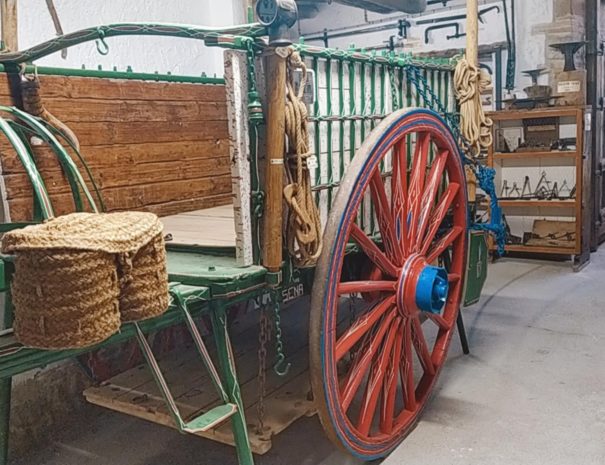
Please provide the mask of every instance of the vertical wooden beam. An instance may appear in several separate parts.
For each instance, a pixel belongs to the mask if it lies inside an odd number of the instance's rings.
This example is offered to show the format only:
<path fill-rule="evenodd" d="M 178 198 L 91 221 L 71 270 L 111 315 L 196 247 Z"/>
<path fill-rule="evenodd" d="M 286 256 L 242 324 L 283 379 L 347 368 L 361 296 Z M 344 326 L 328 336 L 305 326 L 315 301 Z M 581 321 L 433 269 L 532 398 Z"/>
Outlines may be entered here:
<path fill-rule="evenodd" d="M 16 51 L 18 50 L 18 31 L 17 8 L 17 0 L 0 0 L 1 33 L 5 50 Z"/>
<path fill-rule="evenodd" d="M 236 234 L 236 253 L 238 264 L 243 265 L 253 265 L 252 228 L 250 197 L 251 193 L 250 156 L 250 139 L 248 130 L 249 124 L 247 88 L 248 90 L 247 64 L 245 52 L 228 50 L 224 53 L 227 108 L 229 130 L 234 217 Z"/>
<path fill-rule="evenodd" d="M 478 12 L 478 0 L 467 0 L 467 13 L 466 36 L 466 58 L 470 65 L 478 66 Z"/>
<path fill-rule="evenodd" d="M 264 212 L 263 257 L 263 264 L 270 272 L 276 272 L 281 269 L 282 255 L 283 200 L 282 199 L 284 170 L 285 137 L 285 100 L 286 78 L 286 59 L 278 54 L 274 49 L 267 57 L 267 77 L 266 82 L 269 87 L 267 91 L 267 114 L 266 137 L 267 151 L 265 173 L 265 188 L 266 196 Z"/>

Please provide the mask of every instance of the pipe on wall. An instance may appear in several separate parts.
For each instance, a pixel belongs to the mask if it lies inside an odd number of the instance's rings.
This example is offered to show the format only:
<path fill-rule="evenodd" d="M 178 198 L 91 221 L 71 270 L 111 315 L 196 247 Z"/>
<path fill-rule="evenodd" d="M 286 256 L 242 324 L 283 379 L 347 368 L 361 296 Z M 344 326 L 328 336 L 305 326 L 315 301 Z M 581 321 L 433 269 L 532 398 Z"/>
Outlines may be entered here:
<path fill-rule="evenodd" d="M 416 14 L 424 12 L 427 6 L 427 0 L 334 0 L 335 2 L 372 11 L 378 13 L 385 13 L 402 12 L 410 14 Z M 321 4 L 325 4 L 327 0 L 303 0 L 298 3 L 305 5 L 309 5 L 314 3 Z"/>

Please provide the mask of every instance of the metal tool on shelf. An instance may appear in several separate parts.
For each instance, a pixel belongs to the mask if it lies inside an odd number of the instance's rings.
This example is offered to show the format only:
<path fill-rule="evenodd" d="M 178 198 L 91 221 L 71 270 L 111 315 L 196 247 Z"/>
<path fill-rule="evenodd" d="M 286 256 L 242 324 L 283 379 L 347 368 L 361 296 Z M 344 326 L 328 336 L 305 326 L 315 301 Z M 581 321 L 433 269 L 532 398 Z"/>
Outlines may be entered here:
<path fill-rule="evenodd" d="M 564 72 L 571 71 L 575 71 L 576 69 L 574 58 L 575 54 L 587 43 L 578 41 L 579 42 L 572 42 L 551 44 L 550 47 L 559 51 L 563 54 L 565 59 Z"/>

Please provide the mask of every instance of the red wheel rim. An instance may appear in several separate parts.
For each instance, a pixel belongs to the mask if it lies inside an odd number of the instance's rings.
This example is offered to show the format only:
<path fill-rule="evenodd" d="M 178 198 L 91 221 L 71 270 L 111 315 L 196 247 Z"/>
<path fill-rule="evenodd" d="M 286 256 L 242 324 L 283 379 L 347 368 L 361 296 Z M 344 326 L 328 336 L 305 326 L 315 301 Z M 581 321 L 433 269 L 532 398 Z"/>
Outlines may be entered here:
<path fill-rule="evenodd" d="M 467 213 L 465 176 L 458 149 L 448 128 L 436 114 L 425 110 L 407 110 L 391 115 L 376 128 L 357 154 L 343 180 L 331 213 L 325 235 L 325 244 L 330 246 L 319 263 L 314 288 L 311 317 L 311 378 L 321 421 L 331 439 L 355 455 L 365 459 L 373 459 L 388 454 L 414 426 L 429 397 L 446 356 L 462 297 L 462 277 L 465 269 Z M 420 311 L 416 299 L 416 289 L 420 274 L 430 265 L 438 262 L 448 265 L 449 292 L 443 309 L 437 314 Z M 348 266 L 346 252 L 351 243 L 381 272 L 363 276 L 363 280 L 352 280 L 344 268 Z M 359 210 L 364 199 L 370 198 L 375 214 L 379 240 L 373 240 L 360 226 Z M 346 317 L 342 299 L 363 295 L 362 308 Z M 392 166 L 391 173 L 386 175 L 384 166 Z M 412 155 L 408 167 L 408 152 Z"/>

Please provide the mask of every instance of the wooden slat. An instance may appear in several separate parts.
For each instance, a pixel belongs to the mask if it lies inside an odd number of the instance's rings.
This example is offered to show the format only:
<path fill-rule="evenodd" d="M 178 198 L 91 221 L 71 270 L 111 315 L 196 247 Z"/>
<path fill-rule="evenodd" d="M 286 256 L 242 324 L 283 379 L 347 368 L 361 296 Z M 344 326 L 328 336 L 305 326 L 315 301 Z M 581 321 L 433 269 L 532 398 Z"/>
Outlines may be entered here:
<path fill-rule="evenodd" d="M 169 181 L 186 180 L 193 180 L 211 176 L 223 176 L 229 174 L 229 160 L 225 157 L 219 158 L 192 160 L 168 164 L 160 163 L 151 163 L 140 165 L 118 165 L 93 168 L 92 172 L 98 187 L 104 189 L 119 187 L 130 187 Z M 4 175 L 6 187 L 7 198 L 11 199 L 30 196 L 32 191 L 30 180 L 25 173 L 18 173 Z M 44 170 L 42 176 L 45 182 L 49 194 L 62 193 L 67 193 L 71 192 L 67 179 L 64 175 L 59 166 L 57 168 Z"/>
<path fill-rule="evenodd" d="M 213 207 L 219 205 L 225 205 L 232 202 L 232 193 L 224 193 L 215 195 L 206 195 L 190 199 L 179 201 L 169 201 L 146 205 L 136 209 L 140 211 L 146 211 L 154 213 L 159 216 L 164 216 L 171 215 L 186 211 Z M 11 214 L 12 221 L 27 221 L 32 219 L 33 215 L 33 199 L 31 197 L 10 200 L 8 203 Z M 71 194 L 57 194 L 52 196 L 53 207 L 56 215 L 62 215 L 70 213 L 74 211 L 74 206 Z M 125 210 L 127 208 L 109 208 L 109 211 Z"/>
<path fill-rule="evenodd" d="M 115 100 L 187 101 L 210 102 L 225 102 L 225 86 L 221 85 L 143 81 L 85 77 L 40 75 L 41 91 L 44 98 L 90 99 Z M 10 92 L 5 75 L 0 75 L 0 95 L 9 96 Z"/>
<path fill-rule="evenodd" d="M 91 145 L 134 144 L 156 142 L 172 142 L 176 140 L 190 141 L 215 140 L 228 138 L 228 129 L 225 121 L 183 121 L 153 122 L 132 122 L 125 124 L 110 122 L 97 123 L 93 122 L 85 122 L 71 123 L 70 127 L 78 137 L 82 145 Z"/>
<path fill-rule="evenodd" d="M 108 166 L 112 167 L 133 164 L 139 164 L 163 162 L 167 163 L 208 158 L 229 158 L 228 138 L 223 139 L 199 141 L 173 141 L 157 143 L 131 144 L 124 144 L 89 146 L 83 145 L 81 149 L 82 154 L 89 166 L 94 167 Z M 2 167 L 4 173 L 24 172 L 23 167 L 16 154 L 8 145 L 5 139 L 0 138 L 0 152 L 2 156 Z M 40 169 L 57 169 L 59 165 L 54 154 L 50 148 L 46 147 L 35 148 L 36 161 Z"/>
<path fill-rule="evenodd" d="M 46 107 L 52 114 L 66 123 L 75 122 L 138 122 L 161 121 L 198 121 L 215 120 L 226 121 L 227 117 L 226 102 L 168 101 L 145 101 L 123 100 L 119 101 L 103 100 L 85 98 L 76 100 L 78 105 L 74 105 L 74 100 L 63 98 L 45 98 L 44 102 Z"/>
<path fill-rule="evenodd" d="M 85 98 L 90 98 L 114 100 L 165 100 L 169 101 L 192 100 L 203 102 L 225 102 L 225 89 L 223 85 L 209 85 L 186 83 L 175 83 L 127 80 L 119 80 L 100 78 L 53 76 L 40 76 L 41 86 L 46 97 L 61 97 L 74 99 Z"/>
<path fill-rule="evenodd" d="M 167 202 L 156 205 L 149 205 L 142 209 L 142 210 L 151 212 L 162 217 L 192 210 L 208 208 L 224 205 L 228 205 L 232 204 L 232 193 L 209 196 L 205 196 L 200 198 L 188 199 L 184 201 L 177 201 Z"/>
<path fill-rule="evenodd" d="M 179 200 L 187 200 L 193 197 L 201 197 L 209 195 L 224 194 L 230 192 L 229 175 L 223 176 L 211 177 L 192 180 L 159 182 L 147 185 L 105 189 L 103 195 L 107 203 L 111 205 L 113 209 L 139 209 L 143 206 Z"/>

